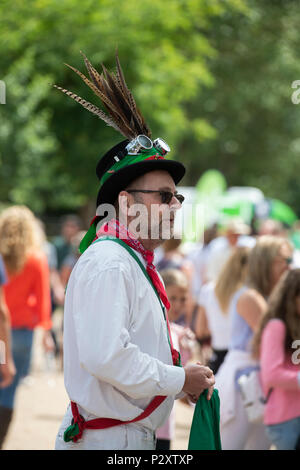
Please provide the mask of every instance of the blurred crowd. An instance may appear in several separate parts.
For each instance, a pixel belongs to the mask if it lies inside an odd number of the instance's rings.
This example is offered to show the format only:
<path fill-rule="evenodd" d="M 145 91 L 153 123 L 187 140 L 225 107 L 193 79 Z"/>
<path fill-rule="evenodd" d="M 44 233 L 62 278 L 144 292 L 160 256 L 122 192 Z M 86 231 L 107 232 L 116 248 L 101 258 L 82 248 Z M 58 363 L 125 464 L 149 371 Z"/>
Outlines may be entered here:
<path fill-rule="evenodd" d="M 187 249 L 180 238 L 168 240 L 155 251 L 155 264 L 163 279 L 171 306 L 168 313 L 174 345 L 180 352 L 183 365 L 195 358 L 210 367 L 216 376 L 216 386 L 220 395 L 220 428 L 223 449 L 293 449 L 299 446 L 300 434 L 300 252 L 293 242 L 298 226 L 288 229 L 275 220 L 263 220 L 250 227 L 239 219 L 232 219 L 222 228 L 216 224 L 204 230 L 203 239 Z M 49 240 L 44 226 L 26 206 L 13 206 L 0 213 L 0 341 L 5 345 L 0 362 L 0 449 L 12 419 L 17 388 L 20 382 L 30 371 L 34 328 L 42 328 L 45 354 L 51 353 L 61 362 L 62 344 L 53 328 L 52 319 L 55 312 L 63 309 L 65 292 L 70 274 L 79 256 L 79 244 L 85 233 L 82 229 L 82 221 L 75 215 L 69 215 L 62 220 L 60 233 Z M 169 449 L 175 432 L 175 406 L 167 422 L 157 433 L 157 449 Z M 188 400 L 182 399 L 187 406 L 193 406 Z M 247 388 L 241 385 L 247 379 Z M 257 418 L 258 409 L 263 415 Z"/>

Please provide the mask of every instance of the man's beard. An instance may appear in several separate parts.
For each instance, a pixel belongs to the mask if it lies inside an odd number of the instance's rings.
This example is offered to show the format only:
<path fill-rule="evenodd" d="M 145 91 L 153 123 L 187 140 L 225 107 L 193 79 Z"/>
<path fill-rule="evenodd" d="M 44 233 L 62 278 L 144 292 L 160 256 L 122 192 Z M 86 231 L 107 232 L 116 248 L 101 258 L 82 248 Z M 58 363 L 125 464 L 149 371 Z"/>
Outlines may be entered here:
<path fill-rule="evenodd" d="M 170 220 L 165 219 L 161 220 L 158 226 L 157 226 L 152 227 L 152 231 L 150 226 L 150 234 L 151 239 L 157 239 L 163 241 L 173 238 L 174 232 L 174 220 Z"/>
<path fill-rule="evenodd" d="M 148 211 L 143 213 L 143 210 L 140 213 L 138 209 L 138 216 L 134 217 L 130 222 L 128 226 L 130 232 L 136 237 L 144 240 L 163 241 L 173 238 L 174 230 L 174 221 L 175 215 L 174 211 L 154 211 L 150 213 Z"/>

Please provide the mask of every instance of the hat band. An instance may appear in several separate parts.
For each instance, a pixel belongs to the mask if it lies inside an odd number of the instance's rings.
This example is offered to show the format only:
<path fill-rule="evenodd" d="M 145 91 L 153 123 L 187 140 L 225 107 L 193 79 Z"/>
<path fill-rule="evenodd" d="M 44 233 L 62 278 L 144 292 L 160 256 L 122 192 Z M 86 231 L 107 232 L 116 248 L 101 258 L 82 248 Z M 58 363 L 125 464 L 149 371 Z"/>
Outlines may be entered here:
<path fill-rule="evenodd" d="M 108 171 L 106 171 L 100 180 L 100 188 L 115 172 L 119 171 L 119 170 L 137 163 L 151 159 L 164 159 L 164 158 L 157 149 L 155 154 L 153 154 L 153 149 L 150 150 L 152 151 L 146 151 L 141 154 L 134 156 L 136 155 L 128 155 L 119 161 L 114 164 Z"/>

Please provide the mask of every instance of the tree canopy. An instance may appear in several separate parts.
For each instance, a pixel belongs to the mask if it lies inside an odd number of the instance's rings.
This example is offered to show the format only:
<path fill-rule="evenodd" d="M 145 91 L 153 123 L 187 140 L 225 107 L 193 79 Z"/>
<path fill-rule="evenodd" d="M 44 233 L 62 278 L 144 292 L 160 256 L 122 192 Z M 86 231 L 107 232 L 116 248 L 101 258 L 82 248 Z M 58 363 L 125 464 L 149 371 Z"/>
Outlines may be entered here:
<path fill-rule="evenodd" d="M 115 52 L 117 48 L 128 85 L 155 135 L 167 141 L 172 150 L 171 158 L 183 160 L 187 167 L 184 185 L 195 184 L 203 171 L 209 168 L 221 169 L 229 185 L 251 185 L 261 188 L 268 196 L 280 198 L 297 210 L 300 205 L 300 190 L 297 184 L 299 142 L 299 107 L 291 102 L 292 82 L 300 78 L 300 65 L 298 58 L 300 12 L 295 1 L 221 0 L 146 0 L 142 2 L 109 0 L 41 0 L 15 1 L 13 9 L 7 0 L 0 3 L 0 78 L 6 84 L 6 105 L 0 105 L 0 201 L 12 203 L 24 203 L 40 214 L 55 210 L 75 210 L 96 197 L 98 183 L 95 173 L 96 162 L 112 146 L 121 140 L 116 132 L 51 86 L 55 83 L 99 105 L 97 98 L 64 63 L 69 64 L 84 72 L 84 65 L 80 51 L 84 52 L 97 69 L 103 62 L 108 69 L 115 68 Z"/>

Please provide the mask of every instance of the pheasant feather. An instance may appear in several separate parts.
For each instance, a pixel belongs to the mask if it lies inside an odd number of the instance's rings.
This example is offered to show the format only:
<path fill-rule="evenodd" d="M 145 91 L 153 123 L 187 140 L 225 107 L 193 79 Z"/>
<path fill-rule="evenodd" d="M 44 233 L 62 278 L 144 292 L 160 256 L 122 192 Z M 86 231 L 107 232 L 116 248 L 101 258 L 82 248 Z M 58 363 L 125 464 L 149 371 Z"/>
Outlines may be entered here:
<path fill-rule="evenodd" d="M 94 114 L 100 118 L 104 121 L 110 126 L 114 128 L 118 131 L 121 132 L 117 125 L 114 122 L 111 118 L 104 113 L 101 109 L 89 102 L 72 92 L 56 85 L 52 85 L 73 99 L 80 104 L 89 111 Z"/>
<path fill-rule="evenodd" d="M 89 111 L 97 116 L 124 136 L 130 140 L 141 134 L 151 137 L 151 131 L 140 111 L 137 106 L 134 98 L 127 86 L 119 59 L 116 53 L 116 73 L 110 72 L 102 65 L 102 73 L 99 73 L 93 66 L 86 56 L 82 53 L 89 78 L 73 66 L 65 64 L 75 72 L 94 93 L 100 100 L 106 112 L 72 92 L 56 85 L 53 86 L 61 91 L 80 104 Z"/>

